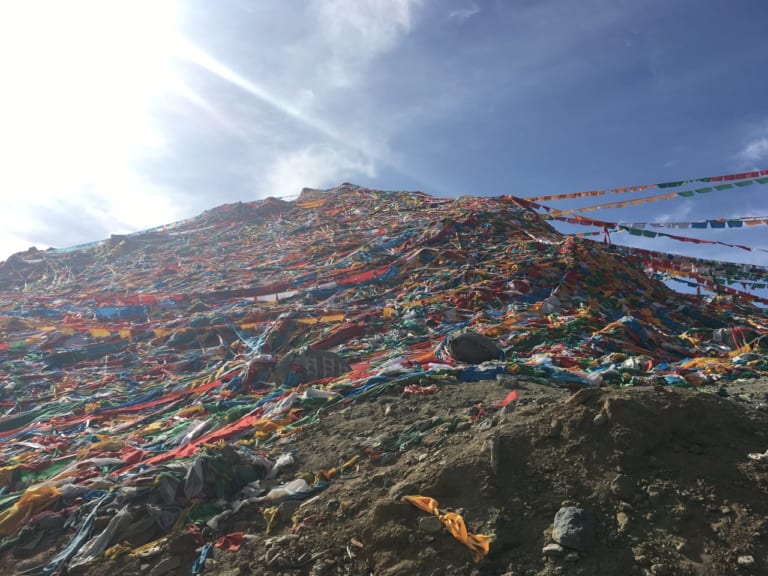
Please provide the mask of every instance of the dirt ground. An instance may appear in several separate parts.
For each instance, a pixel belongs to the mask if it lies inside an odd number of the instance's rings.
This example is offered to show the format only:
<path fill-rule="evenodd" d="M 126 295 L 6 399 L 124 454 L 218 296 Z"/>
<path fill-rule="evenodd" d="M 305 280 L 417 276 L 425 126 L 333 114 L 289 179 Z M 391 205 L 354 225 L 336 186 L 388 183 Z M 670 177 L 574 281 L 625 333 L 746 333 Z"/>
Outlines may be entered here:
<path fill-rule="evenodd" d="M 282 502 L 268 534 L 266 504 L 248 504 L 212 529 L 203 525 L 202 537 L 209 541 L 237 530 L 245 534 L 239 551 L 214 550 L 200 573 L 231 576 L 250 574 L 320 576 L 349 575 L 404 576 L 503 576 L 610 575 L 614 574 L 717 576 L 768 573 L 768 459 L 753 456 L 768 451 L 768 382 L 761 380 L 735 382 L 718 391 L 654 387 L 586 389 L 576 393 L 530 380 L 505 378 L 474 383 L 440 382 L 436 393 L 410 396 L 395 388 L 375 398 L 342 404 L 315 424 L 271 447 L 276 453 L 296 448 L 294 466 L 282 473 L 277 482 L 360 459 L 336 475 L 327 488 L 306 500 Z M 149 551 L 91 564 L 70 573 L 91 575 L 188 574 L 201 548 L 186 527 L 173 533 Z M 552 519 L 562 506 L 575 506 L 590 512 L 595 520 L 593 547 L 577 551 L 555 547 L 545 555 L 543 548 L 552 542 Z M 476 564 L 469 550 L 429 514 L 401 500 L 406 494 L 434 497 L 441 510 L 462 514 L 469 532 L 490 537 L 490 553 Z M 42 557 L 22 560 L 7 552 L 0 567 L 4 573 L 40 563 Z M 516 389 L 518 399 L 505 408 L 491 407 Z"/>

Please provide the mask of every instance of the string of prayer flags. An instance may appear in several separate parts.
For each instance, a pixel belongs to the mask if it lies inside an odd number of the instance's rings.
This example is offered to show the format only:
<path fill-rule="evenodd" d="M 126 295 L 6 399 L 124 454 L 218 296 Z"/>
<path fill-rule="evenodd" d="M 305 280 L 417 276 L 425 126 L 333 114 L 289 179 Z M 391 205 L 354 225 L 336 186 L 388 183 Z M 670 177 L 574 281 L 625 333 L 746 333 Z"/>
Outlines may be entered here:
<path fill-rule="evenodd" d="M 573 199 L 601 196 L 611 193 L 616 194 L 621 194 L 635 192 L 642 192 L 647 190 L 656 188 L 663 189 L 679 187 L 700 182 L 704 183 L 717 182 L 737 182 L 743 180 L 760 178 L 764 176 L 768 176 L 768 170 L 758 170 L 749 172 L 724 175 L 669 182 L 603 189 L 589 191 L 549 195 L 529 196 L 524 198 L 529 201 L 553 201 Z M 736 185 L 750 185 L 740 183 Z"/>

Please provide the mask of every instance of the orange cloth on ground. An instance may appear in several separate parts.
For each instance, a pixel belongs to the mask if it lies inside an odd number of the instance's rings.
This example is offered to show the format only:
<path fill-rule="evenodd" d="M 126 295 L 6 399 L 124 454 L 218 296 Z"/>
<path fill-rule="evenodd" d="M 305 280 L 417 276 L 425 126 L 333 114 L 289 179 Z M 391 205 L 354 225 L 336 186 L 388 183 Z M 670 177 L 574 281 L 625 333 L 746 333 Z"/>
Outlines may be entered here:
<path fill-rule="evenodd" d="M 439 512 L 437 501 L 430 497 L 420 496 L 403 496 L 402 500 L 407 502 L 427 512 L 434 514 L 446 527 L 451 534 L 471 551 L 474 562 L 479 562 L 488 554 L 490 546 L 488 537 L 481 534 L 473 534 L 468 532 L 463 518 L 461 515 L 452 512 L 442 513 Z"/>

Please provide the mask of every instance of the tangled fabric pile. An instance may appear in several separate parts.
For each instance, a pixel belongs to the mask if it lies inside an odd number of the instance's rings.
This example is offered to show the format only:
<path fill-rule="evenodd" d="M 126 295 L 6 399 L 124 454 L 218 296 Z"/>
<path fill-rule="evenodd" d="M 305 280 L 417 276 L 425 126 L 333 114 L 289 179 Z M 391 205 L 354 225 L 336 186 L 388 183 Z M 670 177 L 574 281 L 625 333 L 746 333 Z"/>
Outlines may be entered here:
<path fill-rule="evenodd" d="M 716 393 L 722 380 L 758 377 L 768 371 L 765 353 L 768 313 L 729 294 L 709 301 L 673 291 L 646 272 L 688 270 L 694 260 L 641 251 L 630 251 L 560 234 L 523 202 L 511 197 L 439 199 L 421 193 L 385 192 L 344 185 L 327 191 L 305 189 L 295 203 L 274 199 L 223 206 L 174 225 L 65 250 L 27 251 L 0 265 L 0 550 L 34 551 L 47 542 L 57 553 L 26 574 L 53 574 L 103 558 L 144 552 L 170 532 L 192 524 L 215 526 L 244 506 L 256 505 L 267 518 L 281 500 L 309 498 L 340 478 L 355 462 L 329 462 L 325 470 L 295 471 L 293 446 L 279 440 L 311 427 L 326 413 L 397 387 L 414 394 L 430 393 L 445 378 L 468 382 L 521 375 L 573 389 L 604 385 L 664 385 L 706 387 Z M 407 448 L 407 443 L 396 448 L 378 447 L 359 456 L 381 459 Z M 768 278 L 768 270 L 753 266 L 748 271 L 756 278 Z M 652 258 L 659 264 L 651 271 L 640 265 Z M 202 547 L 201 568 L 212 543 Z"/>

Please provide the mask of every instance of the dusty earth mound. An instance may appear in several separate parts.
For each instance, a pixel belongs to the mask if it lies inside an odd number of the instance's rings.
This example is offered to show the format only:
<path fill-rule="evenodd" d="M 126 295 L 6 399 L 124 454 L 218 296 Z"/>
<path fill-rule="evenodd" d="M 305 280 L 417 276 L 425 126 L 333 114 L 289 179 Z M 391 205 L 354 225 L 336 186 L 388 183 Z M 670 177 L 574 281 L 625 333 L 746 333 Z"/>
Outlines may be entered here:
<path fill-rule="evenodd" d="M 768 569 L 766 538 L 768 460 L 757 457 L 768 448 L 764 403 L 768 382 L 750 382 L 747 395 L 740 389 L 730 397 L 667 387 L 586 389 L 572 395 L 558 388 L 530 381 L 503 379 L 470 384 L 442 381 L 434 394 L 410 395 L 394 388 L 376 398 L 341 406 L 325 415 L 312 431 L 281 439 L 284 449 L 296 448 L 295 468 L 287 476 L 344 465 L 356 456 L 361 458 L 337 474 L 325 490 L 307 499 L 249 503 L 213 527 L 200 524 L 207 540 L 242 530 L 244 537 L 238 552 L 216 548 L 203 565 L 205 574 L 342 575 L 374 574 L 379 576 L 615 574 L 690 575 L 765 574 Z M 72 574 L 189 574 L 200 551 L 190 530 L 181 528 L 142 553 L 84 566 Z M 408 495 L 430 496 L 442 510 L 460 513 L 469 532 L 490 538 L 489 555 L 476 564 L 469 549 L 452 536 L 438 519 L 401 499 Z M 552 523 L 560 508 L 580 508 L 588 520 L 572 547 L 554 544 Z M 512 390 L 519 399 L 505 408 L 492 408 Z M 40 562 L 42 558 L 18 562 L 17 570 Z M 14 560 L 7 556 L 1 571 L 9 574 Z M 277 509 L 269 528 L 270 509 Z"/>

